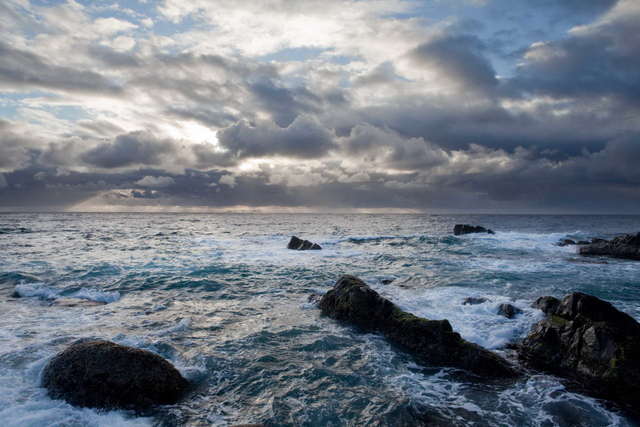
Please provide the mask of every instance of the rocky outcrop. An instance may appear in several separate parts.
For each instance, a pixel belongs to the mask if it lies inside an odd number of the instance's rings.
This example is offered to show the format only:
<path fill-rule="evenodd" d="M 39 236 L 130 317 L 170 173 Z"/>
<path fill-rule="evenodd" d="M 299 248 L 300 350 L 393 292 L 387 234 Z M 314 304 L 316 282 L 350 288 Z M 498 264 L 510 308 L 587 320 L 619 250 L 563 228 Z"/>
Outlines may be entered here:
<path fill-rule="evenodd" d="M 580 247 L 579 252 L 582 255 L 596 255 L 635 260 L 640 260 L 640 233 L 636 233 L 617 237 L 609 241 L 599 239 L 595 239 L 589 244 Z"/>
<path fill-rule="evenodd" d="M 465 224 L 456 224 L 454 227 L 454 235 L 461 235 L 475 233 L 481 233 L 496 234 L 491 230 L 485 228 L 481 226 L 476 226 Z"/>
<path fill-rule="evenodd" d="M 519 375 L 509 363 L 497 355 L 475 344 L 465 341 L 458 333 L 454 332 L 448 320 L 430 320 L 418 317 L 402 310 L 390 301 L 384 298 L 355 276 L 345 275 L 338 280 L 334 287 L 323 296 L 319 304 L 323 314 L 335 319 L 353 324 L 366 331 L 382 333 L 389 340 L 403 347 L 427 363 L 435 365 L 456 367 L 468 370 L 477 374 L 495 377 L 511 377 Z"/>
<path fill-rule="evenodd" d="M 516 307 L 511 304 L 505 303 L 499 305 L 498 310 L 498 315 L 504 316 L 505 317 L 509 319 L 511 319 L 522 313 L 522 310 Z"/>
<path fill-rule="evenodd" d="M 320 250 L 322 249 L 320 245 L 311 242 L 307 240 L 303 240 L 295 236 L 292 236 L 288 244 L 287 249 L 296 250 Z"/>
<path fill-rule="evenodd" d="M 593 395 L 637 407 L 640 403 L 640 324 L 630 316 L 618 310 L 609 303 L 592 296 L 581 293 L 574 293 L 567 296 L 561 301 L 551 297 L 540 298 L 535 304 L 547 314 L 546 318 L 535 325 L 530 333 L 520 346 L 519 357 L 528 366 L 555 374 L 575 381 Z"/>
<path fill-rule="evenodd" d="M 187 380 L 167 361 L 154 353 L 105 341 L 86 341 L 75 343 L 54 357 L 45 367 L 42 376 L 42 384 L 52 398 L 65 400 L 73 405 L 82 407 L 135 409 L 148 407 L 157 404 L 171 404 L 177 402 L 188 386 Z"/>

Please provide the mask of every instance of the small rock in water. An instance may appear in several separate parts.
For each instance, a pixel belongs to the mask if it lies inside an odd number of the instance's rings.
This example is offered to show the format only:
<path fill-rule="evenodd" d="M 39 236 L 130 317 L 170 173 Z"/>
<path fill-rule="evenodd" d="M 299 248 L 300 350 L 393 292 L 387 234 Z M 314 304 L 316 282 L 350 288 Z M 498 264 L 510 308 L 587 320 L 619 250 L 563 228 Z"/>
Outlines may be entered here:
<path fill-rule="evenodd" d="M 463 300 L 462 305 L 475 305 L 484 303 L 489 301 L 489 299 L 482 297 L 468 297 Z"/>
<path fill-rule="evenodd" d="M 640 233 L 635 234 L 629 234 L 617 237 L 609 241 L 601 239 L 593 239 L 591 243 L 580 247 L 579 252 L 582 255 L 596 255 L 635 260 L 640 260 Z"/>
<path fill-rule="evenodd" d="M 482 233 L 495 234 L 494 231 L 485 228 L 481 226 L 476 226 L 465 224 L 456 224 L 454 227 L 454 235 L 461 235 L 475 233 Z"/>
<path fill-rule="evenodd" d="M 502 303 L 498 308 L 498 314 L 503 316 L 509 319 L 511 319 L 518 315 L 522 313 L 522 310 L 516 307 L 511 304 L 506 303 Z"/>
<path fill-rule="evenodd" d="M 461 368 L 482 375 L 493 377 L 514 377 L 519 374 L 508 362 L 499 356 L 475 344 L 468 342 L 453 330 L 448 320 L 431 320 L 418 317 L 402 310 L 390 301 L 382 297 L 356 276 L 345 275 L 338 280 L 332 289 L 323 296 L 319 305 L 324 314 L 337 320 L 349 322 L 367 331 L 381 333 L 389 340 L 403 347 L 427 363 L 442 366 L 451 366 Z"/>
<path fill-rule="evenodd" d="M 640 405 L 640 324 L 632 317 L 616 309 L 613 305 L 596 297 L 581 293 L 574 293 L 567 296 L 561 301 L 551 297 L 544 297 L 537 300 L 535 304 L 547 314 L 546 318 L 535 325 L 530 333 L 520 346 L 519 357 L 526 365 L 574 380 L 593 395 L 626 404 L 636 408 Z"/>
<path fill-rule="evenodd" d="M 311 242 L 307 240 L 303 240 L 295 236 L 292 236 L 288 244 L 287 249 L 298 250 L 320 250 L 322 249 L 320 245 Z"/>
<path fill-rule="evenodd" d="M 50 396 L 55 399 L 63 399 L 75 406 L 114 409 L 133 409 L 144 408 L 158 404 L 172 404 L 177 402 L 187 388 L 188 382 L 172 364 L 155 353 L 106 341 L 84 341 L 73 344 L 50 360 L 43 370 L 42 384 L 48 391 Z"/>
<path fill-rule="evenodd" d="M 392 283 L 395 279 L 382 279 L 381 282 L 382 284 L 387 285 Z"/>
<path fill-rule="evenodd" d="M 576 245 L 576 243 L 574 240 L 570 239 L 562 239 L 556 244 L 559 246 L 564 247 L 562 246 Z"/>

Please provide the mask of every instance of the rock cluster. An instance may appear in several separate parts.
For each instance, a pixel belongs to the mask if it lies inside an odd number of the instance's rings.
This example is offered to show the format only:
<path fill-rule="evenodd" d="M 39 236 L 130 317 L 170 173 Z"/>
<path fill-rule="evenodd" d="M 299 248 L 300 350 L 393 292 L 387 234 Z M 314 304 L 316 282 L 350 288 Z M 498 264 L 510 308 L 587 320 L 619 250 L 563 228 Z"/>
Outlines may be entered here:
<path fill-rule="evenodd" d="M 480 375 L 495 377 L 513 377 L 518 375 L 517 371 L 505 360 L 493 353 L 475 344 L 465 341 L 458 333 L 454 332 L 448 320 L 430 320 L 418 317 L 402 310 L 390 301 L 384 298 L 355 276 L 345 275 L 340 278 L 331 290 L 322 297 L 319 306 L 324 314 L 335 319 L 351 323 L 366 331 L 382 333 L 389 340 L 403 347 L 427 363 L 436 365 L 462 368 Z"/>
<path fill-rule="evenodd" d="M 42 383 L 52 398 L 63 399 L 75 406 L 112 409 L 116 408 L 131 409 L 145 408 L 157 404 L 171 404 L 177 402 L 188 387 L 188 382 L 169 362 L 154 353 L 105 341 L 86 341 L 74 343 L 55 357 L 45 366 L 42 377 Z"/>
<path fill-rule="evenodd" d="M 296 250 L 322 250 L 321 246 L 315 243 L 309 242 L 311 241 L 301 239 L 295 236 L 292 236 L 288 244 L 287 249 Z"/>
<path fill-rule="evenodd" d="M 492 230 L 485 228 L 481 226 L 476 226 L 465 224 L 456 224 L 454 227 L 454 235 L 461 235 L 475 233 L 481 233 L 496 234 Z"/>
<path fill-rule="evenodd" d="M 636 260 L 640 260 L 640 233 L 635 234 L 629 234 L 617 237 L 609 241 L 599 239 L 595 239 L 589 244 L 580 247 L 579 252 L 582 255 L 597 255 Z"/>
<path fill-rule="evenodd" d="M 640 403 L 640 324 L 630 316 L 618 310 L 609 303 L 587 294 L 574 293 L 567 296 L 561 301 L 551 297 L 539 298 L 534 305 L 544 311 L 547 317 L 535 325 L 530 333 L 520 346 L 519 357 L 528 366 L 555 374 L 575 381 L 593 395 L 637 407 Z"/>

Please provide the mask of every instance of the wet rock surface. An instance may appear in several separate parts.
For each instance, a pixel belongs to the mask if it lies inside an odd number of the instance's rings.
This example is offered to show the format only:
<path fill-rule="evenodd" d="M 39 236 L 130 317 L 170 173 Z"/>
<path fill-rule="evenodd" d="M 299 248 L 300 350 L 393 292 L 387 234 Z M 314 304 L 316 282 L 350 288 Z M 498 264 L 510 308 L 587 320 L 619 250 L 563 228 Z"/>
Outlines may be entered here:
<path fill-rule="evenodd" d="M 322 250 L 321 246 L 315 243 L 305 240 L 299 238 L 295 236 L 292 236 L 288 244 L 287 249 L 296 250 Z"/>
<path fill-rule="evenodd" d="M 353 324 L 366 331 L 382 333 L 386 338 L 411 352 L 419 359 L 433 365 L 458 367 L 480 375 L 495 377 L 513 377 L 519 375 L 508 362 L 497 355 L 477 345 L 466 341 L 454 331 L 447 320 L 430 320 L 418 317 L 402 310 L 390 301 L 384 298 L 355 276 L 345 275 L 338 280 L 334 287 L 323 296 L 319 304 L 323 314 L 335 319 Z"/>
<path fill-rule="evenodd" d="M 522 310 L 516 307 L 511 304 L 505 303 L 499 305 L 498 310 L 498 314 L 505 317 L 509 319 L 511 319 L 522 313 Z"/>
<path fill-rule="evenodd" d="M 640 260 L 640 233 L 635 234 L 629 234 L 617 237 L 609 241 L 600 239 L 593 239 L 591 243 L 580 247 L 579 252 L 582 255 L 594 255 L 635 260 Z"/>
<path fill-rule="evenodd" d="M 481 226 L 476 226 L 465 224 L 456 224 L 454 227 L 454 235 L 461 235 L 475 233 L 482 233 L 495 234 L 494 231 Z"/>
<path fill-rule="evenodd" d="M 188 382 L 172 364 L 158 355 L 151 352 L 106 341 L 85 341 L 75 343 L 57 355 L 45 366 L 42 376 L 42 385 L 47 389 L 50 396 L 55 399 L 63 399 L 75 406 L 112 409 L 118 408 L 127 409 L 140 409 L 159 404 L 169 404 L 176 403 L 187 389 Z"/>
<path fill-rule="evenodd" d="M 572 293 L 560 301 L 552 297 L 539 298 L 534 305 L 546 313 L 547 317 L 535 325 L 530 333 L 520 346 L 519 357 L 527 366 L 546 371 L 577 382 L 587 392 L 592 395 L 636 407 L 640 404 L 640 324 L 630 316 L 618 310 L 609 303 L 593 296 L 581 293 Z"/>

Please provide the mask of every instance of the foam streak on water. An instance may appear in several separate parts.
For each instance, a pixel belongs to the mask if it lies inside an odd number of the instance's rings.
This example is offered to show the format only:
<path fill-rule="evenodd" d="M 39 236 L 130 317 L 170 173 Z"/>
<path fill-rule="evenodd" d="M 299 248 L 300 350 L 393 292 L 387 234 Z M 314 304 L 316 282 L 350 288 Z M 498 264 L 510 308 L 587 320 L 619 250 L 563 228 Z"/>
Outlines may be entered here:
<path fill-rule="evenodd" d="M 504 354 L 506 345 L 523 337 L 542 314 L 529 306 L 538 296 L 584 291 L 606 299 L 640 319 L 640 263 L 580 258 L 573 247 L 556 247 L 559 238 L 584 239 L 640 230 L 640 217 L 553 216 L 281 215 L 0 214 L 0 417 L 7 426 L 224 425 L 255 422 L 288 426 L 415 425 L 630 426 L 635 422 L 611 406 L 566 389 L 557 378 L 537 373 L 514 383 L 481 382 L 458 370 L 423 366 L 375 334 L 366 334 L 322 316 L 307 295 L 327 291 L 341 274 L 355 274 L 406 310 L 434 319 L 446 318 L 464 338 Z M 53 355 L 78 338 L 100 338 L 151 350 L 172 361 L 196 386 L 181 403 L 140 414 L 123 411 L 101 412 L 78 408 L 50 399 L 39 385 L 42 368 Z M 451 236 L 454 223 L 479 224 L 496 230 L 496 235 Z M 323 251 L 299 252 L 285 249 L 291 234 L 322 244 Z M 509 320 L 497 314 L 498 306 L 507 301 L 524 311 L 520 316 Z M 461 305 L 465 297 L 484 297 L 488 301 L 475 305 Z M 56 304 L 67 299 L 101 304 Z"/>

